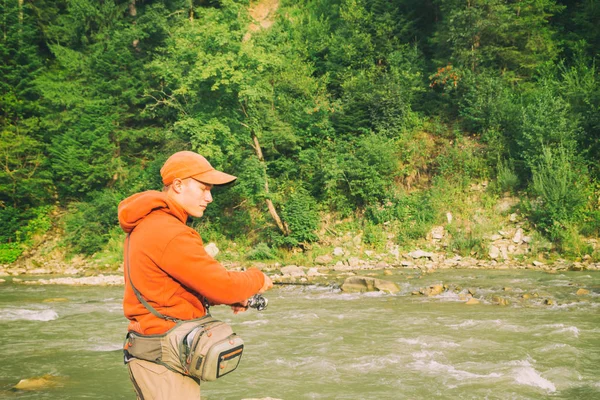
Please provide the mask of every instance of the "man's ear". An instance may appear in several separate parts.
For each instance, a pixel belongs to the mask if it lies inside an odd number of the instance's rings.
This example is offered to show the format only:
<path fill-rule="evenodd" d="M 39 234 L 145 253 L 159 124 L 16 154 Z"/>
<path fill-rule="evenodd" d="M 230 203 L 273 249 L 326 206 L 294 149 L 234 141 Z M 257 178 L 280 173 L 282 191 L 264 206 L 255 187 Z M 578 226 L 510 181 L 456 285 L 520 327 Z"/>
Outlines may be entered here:
<path fill-rule="evenodd" d="M 183 188 L 183 182 L 181 179 L 177 178 L 175 178 L 172 183 L 171 186 L 174 192 L 178 194 L 182 192 Z"/>

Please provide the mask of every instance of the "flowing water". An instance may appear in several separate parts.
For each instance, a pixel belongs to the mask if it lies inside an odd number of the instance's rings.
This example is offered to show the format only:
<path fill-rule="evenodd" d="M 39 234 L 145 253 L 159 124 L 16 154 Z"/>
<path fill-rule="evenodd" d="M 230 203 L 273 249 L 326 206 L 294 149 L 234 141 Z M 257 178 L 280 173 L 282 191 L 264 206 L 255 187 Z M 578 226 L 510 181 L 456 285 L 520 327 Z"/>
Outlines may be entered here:
<path fill-rule="evenodd" d="M 234 316 L 226 307 L 214 307 L 213 315 L 231 322 L 247 344 L 239 370 L 215 382 L 202 384 L 202 398 L 207 400 L 273 397 L 286 400 L 301 399 L 422 399 L 426 398 L 479 399 L 600 399 L 600 273 L 572 272 L 553 274 L 526 270 L 508 271 L 457 270 L 438 272 L 422 276 L 411 270 L 399 270 L 384 279 L 396 281 L 402 290 L 394 295 L 377 293 L 347 294 L 332 287 L 314 286 L 280 286 L 268 293 L 269 307 L 260 313 L 253 310 Z M 33 286 L 7 282 L 0 285 L 0 399 L 135 399 L 120 352 L 127 323 L 121 313 L 122 287 Z M 437 282 L 460 286 L 464 294 L 469 288 L 482 303 L 467 306 L 453 290 L 434 297 L 410 295 L 415 290 Z M 49 375 L 53 385 L 29 391 L 12 389 L 20 379 Z M 494 294 L 510 300 L 507 306 L 493 305 L 491 299 Z M 590 290 L 588 295 L 575 295 L 579 288 Z"/>

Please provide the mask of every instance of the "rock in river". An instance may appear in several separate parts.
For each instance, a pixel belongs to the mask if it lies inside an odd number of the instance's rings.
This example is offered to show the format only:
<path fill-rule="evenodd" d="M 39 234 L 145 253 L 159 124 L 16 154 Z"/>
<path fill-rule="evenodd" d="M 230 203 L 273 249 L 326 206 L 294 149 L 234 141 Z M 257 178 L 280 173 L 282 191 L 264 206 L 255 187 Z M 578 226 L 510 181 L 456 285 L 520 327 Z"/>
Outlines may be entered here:
<path fill-rule="evenodd" d="M 345 292 L 361 292 L 382 291 L 390 293 L 395 293 L 399 291 L 399 287 L 395 283 L 388 281 L 370 277 L 360 276 L 351 276 L 346 279 L 341 288 Z"/>
<path fill-rule="evenodd" d="M 14 389 L 23 390 L 40 390 L 49 388 L 53 387 L 62 386 L 65 378 L 49 374 L 38 377 L 28 378 L 20 380 L 14 387 Z"/>

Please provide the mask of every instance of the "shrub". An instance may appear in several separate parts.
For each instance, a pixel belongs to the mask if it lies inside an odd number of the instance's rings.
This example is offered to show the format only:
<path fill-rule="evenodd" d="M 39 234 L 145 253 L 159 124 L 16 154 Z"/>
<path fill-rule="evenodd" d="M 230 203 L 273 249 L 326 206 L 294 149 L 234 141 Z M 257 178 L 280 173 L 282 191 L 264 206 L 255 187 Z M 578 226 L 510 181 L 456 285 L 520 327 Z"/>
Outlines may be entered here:
<path fill-rule="evenodd" d="M 533 222 L 552 239 L 560 240 L 565 223 L 577 222 L 581 221 L 586 203 L 588 190 L 586 176 L 582 168 L 577 168 L 577 160 L 564 149 L 552 150 L 546 147 L 542 151 L 541 159 L 533 170 L 533 178 L 531 188 L 538 199 L 532 203 L 526 204 Z"/>
<path fill-rule="evenodd" d="M 16 240 L 16 233 L 26 222 L 27 214 L 24 212 L 12 206 L 9 206 L 4 208 L 0 208 L 0 243 L 12 242 Z"/>
<path fill-rule="evenodd" d="M 511 193 L 515 193 L 519 184 L 519 176 L 515 173 L 514 168 L 510 162 L 502 160 L 498 162 L 497 169 L 496 186 L 498 191 L 502 193 L 507 192 Z"/>
<path fill-rule="evenodd" d="M 574 152 L 576 143 L 575 139 L 579 131 L 576 120 L 571 116 L 569 104 L 555 93 L 547 84 L 534 93 L 522 110 L 522 123 L 516 138 L 519 149 L 519 156 L 523 159 L 527 171 L 537 168 L 540 163 L 546 163 L 547 159 L 543 149 L 548 147 L 554 149 L 564 148 L 570 155 Z"/>
<path fill-rule="evenodd" d="M 445 148 L 444 152 L 439 155 L 436 160 L 437 168 L 437 172 L 445 178 L 466 185 L 472 179 L 487 176 L 487 167 L 480 150 L 477 146 L 466 139 L 458 137 L 455 141 L 453 145 Z"/>
<path fill-rule="evenodd" d="M 296 246 L 317 241 L 318 237 L 315 232 L 317 229 L 320 220 L 317 209 L 317 204 L 313 197 L 309 195 L 306 190 L 300 188 L 291 193 L 288 199 L 281 207 L 281 217 L 283 221 L 288 227 L 290 231 L 289 235 L 285 236 L 278 232 L 273 233 L 272 237 L 273 241 L 276 245 Z"/>
<path fill-rule="evenodd" d="M 246 254 L 246 260 L 271 260 L 276 258 L 276 256 L 271 248 L 265 243 L 259 243 L 252 249 Z"/>
<path fill-rule="evenodd" d="M 0 264 L 8 264 L 13 262 L 17 260 L 24 250 L 23 245 L 19 243 L 11 242 L 13 243 L 0 243 Z"/>
<path fill-rule="evenodd" d="M 65 240 L 73 252 L 90 255 L 102 249 L 110 237 L 110 231 L 112 227 L 116 225 L 118 220 L 117 213 L 118 204 L 120 199 L 117 194 L 110 190 L 106 190 L 91 194 L 92 201 L 83 203 L 72 203 L 69 207 L 69 213 L 65 218 L 64 222 L 65 226 Z"/>

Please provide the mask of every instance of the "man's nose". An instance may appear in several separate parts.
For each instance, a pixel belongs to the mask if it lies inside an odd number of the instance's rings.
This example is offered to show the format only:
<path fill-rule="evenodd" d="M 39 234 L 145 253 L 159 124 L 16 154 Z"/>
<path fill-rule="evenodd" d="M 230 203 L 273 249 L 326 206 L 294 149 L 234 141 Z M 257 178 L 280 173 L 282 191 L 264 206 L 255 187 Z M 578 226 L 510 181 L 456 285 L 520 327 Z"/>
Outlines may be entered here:
<path fill-rule="evenodd" d="M 207 203 L 211 203 L 213 200 L 212 195 L 210 190 L 206 190 L 208 191 L 205 191 L 205 200 Z"/>

